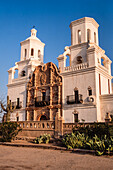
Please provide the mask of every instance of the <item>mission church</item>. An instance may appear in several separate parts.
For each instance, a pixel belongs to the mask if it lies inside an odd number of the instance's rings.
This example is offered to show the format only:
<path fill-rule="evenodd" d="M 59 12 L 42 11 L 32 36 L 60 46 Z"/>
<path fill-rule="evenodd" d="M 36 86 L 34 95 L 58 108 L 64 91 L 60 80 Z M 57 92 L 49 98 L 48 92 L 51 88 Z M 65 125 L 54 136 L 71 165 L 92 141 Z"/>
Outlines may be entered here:
<path fill-rule="evenodd" d="M 112 61 L 107 57 L 104 50 L 99 46 L 98 33 L 98 29 L 99 25 L 93 18 L 85 17 L 74 21 L 70 23 L 71 35 L 71 46 L 66 46 L 64 49 L 64 53 L 59 55 L 57 58 L 58 60 L 58 67 L 52 62 L 47 63 L 43 64 L 44 50 L 45 44 L 38 39 L 36 35 L 37 31 L 35 28 L 31 29 L 31 36 L 25 40 L 21 42 L 21 54 L 20 61 L 16 62 L 14 67 L 10 68 L 8 71 L 9 76 L 8 83 L 8 95 L 11 102 L 14 107 L 16 104 L 16 110 L 10 114 L 10 121 L 28 121 L 55 120 L 55 118 L 63 119 L 65 123 L 72 123 L 80 121 L 85 120 L 85 122 L 104 122 L 106 118 L 109 119 L 113 114 L 113 99 L 112 86 L 111 65 Z M 66 60 L 68 56 L 70 62 L 68 67 L 66 65 Z M 18 70 L 18 77 L 14 79 L 14 75 L 16 70 Z"/>

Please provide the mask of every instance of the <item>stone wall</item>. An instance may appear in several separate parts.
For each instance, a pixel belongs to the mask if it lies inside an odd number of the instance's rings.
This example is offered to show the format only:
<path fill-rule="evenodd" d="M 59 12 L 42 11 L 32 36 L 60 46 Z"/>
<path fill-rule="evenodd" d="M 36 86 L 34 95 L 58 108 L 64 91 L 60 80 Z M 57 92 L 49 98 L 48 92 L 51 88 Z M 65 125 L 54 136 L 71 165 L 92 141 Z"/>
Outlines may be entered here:
<path fill-rule="evenodd" d="M 24 122 L 18 122 L 20 127 L 23 129 L 21 130 L 23 131 L 19 132 L 18 137 L 39 137 L 41 135 L 46 134 L 50 134 L 52 137 L 54 134 L 55 126 L 54 121 L 35 121 L 37 122 L 33 121 L 27 121 L 29 122 L 22 121 Z"/>

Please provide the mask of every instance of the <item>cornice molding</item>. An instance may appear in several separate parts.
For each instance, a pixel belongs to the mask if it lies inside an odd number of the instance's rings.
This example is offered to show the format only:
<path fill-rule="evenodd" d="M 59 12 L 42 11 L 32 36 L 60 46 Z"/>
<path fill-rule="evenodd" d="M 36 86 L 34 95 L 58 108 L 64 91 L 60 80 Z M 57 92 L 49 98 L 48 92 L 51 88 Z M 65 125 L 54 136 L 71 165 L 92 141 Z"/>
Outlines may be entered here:
<path fill-rule="evenodd" d="M 99 26 L 99 25 L 93 18 L 87 17 L 86 17 L 79 19 L 71 22 L 70 26 L 69 24 L 70 29 L 74 26 L 84 23 L 92 23 L 97 29 Z"/>
<path fill-rule="evenodd" d="M 68 48 L 70 48 L 70 50 L 76 49 L 74 48 L 78 49 L 82 49 L 84 47 L 88 48 L 86 47 L 88 47 L 88 43 L 86 42 L 78 44 L 75 45 L 72 45 Z"/>

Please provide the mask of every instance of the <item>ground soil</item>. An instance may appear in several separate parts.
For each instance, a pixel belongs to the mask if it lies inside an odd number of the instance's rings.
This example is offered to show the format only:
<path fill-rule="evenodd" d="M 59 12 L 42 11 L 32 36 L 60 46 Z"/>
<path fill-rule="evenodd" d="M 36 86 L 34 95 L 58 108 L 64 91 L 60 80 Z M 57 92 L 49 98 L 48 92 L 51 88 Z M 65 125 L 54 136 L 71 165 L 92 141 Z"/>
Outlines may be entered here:
<path fill-rule="evenodd" d="M 112 170 L 113 168 L 113 157 L 103 156 L 99 157 L 91 155 L 85 154 L 80 154 L 64 151 L 52 150 L 33 148 L 16 147 L 6 146 L 2 146 L 1 144 L 0 149 L 0 170 L 26 170 L 24 169 L 30 170 L 28 169 L 37 170 L 45 170 L 43 169 L 50 170 L 63 170 L 61 169 L 70 170 L 70 169 L 77 170 Z"/>

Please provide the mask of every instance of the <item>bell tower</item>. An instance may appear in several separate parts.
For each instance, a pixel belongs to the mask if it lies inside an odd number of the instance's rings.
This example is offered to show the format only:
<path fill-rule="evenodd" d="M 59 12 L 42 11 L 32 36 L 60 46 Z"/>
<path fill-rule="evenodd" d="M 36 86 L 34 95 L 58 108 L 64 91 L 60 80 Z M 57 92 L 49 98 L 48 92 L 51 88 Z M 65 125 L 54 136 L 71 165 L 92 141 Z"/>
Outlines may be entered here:
<path fill-rule="evenodd" d="M 71 32 L 71 45 L 76 45 L 78 44 L 87 42 L 94 43 L 97 45 L 99 45 L 98 42 L 98 29 L 99 25 L 98 24 L 93 18 L 85 17 L 84 18 L 76 20 L 71 22 L 70 26 Z"/>
<path fill-rule="evenodd" d="M 80 64 L 80 62 L 83 63 L 83 62 L 87 62 L 87 57 L 86 53 L 87 53 L 86 51 L 88 47 L 88 44 L 92 44 L 92 45 L 94 44 L 98 46 L 99 45 L 98 40 L 98 29 L 99 25 L 98 24 L 93 18 L 85 17 L 84 18 L 76 20 L 71 22 L 70 26 L 71 32 L 71 44 L 70 48 L 71 52 L 71 61 L 72 65 Z M 81 56 L 81 60 L 80 58 Z"/>
<path fill-rule="evenodd" d="M 24 41 L 23 41 L 19 44 L 21 44 L 21 61 L 28 59 L 31 59 L 36 60 L 43 63 L 44 48 L 45 44 L 42 42 L 36 37 L 37 31 L 34 27 L 32 30 L 31 28 L 31 36 Z"/>
<path fill-rule="evenodd" d="M 20 43 L 21 47 L 21 52 L 20 61 L 16 62 L 14 67 L 10 68 L 8 71 L 9 76 L 8 83 L 7 88 L 8 86 L 8 95 L 12 103 L 12 104 L 16 105 L 17 102 L 19 105 L 18 109 L 17 109 L 12 113 L 11 114 L 10 120 L 12 121 L 16 121 L 16 115 L 18 115 L 19 122 L 20 121 L 25 120 L 26 110 L 25 112 L 26 104 L 26 92 L 27 84 L 36 66 L 41 65 L 43 65 L 44 48 L 45 44 L 36 36 L 37 32 L 38 31 L 34 28 L 32 29 L 31 30 L 31 36 L 25 40 Z M 15 73 L 17 70 L 17 74 L 15 78 Z M 21 107 L 20 105 L 21 102 Z"/>

